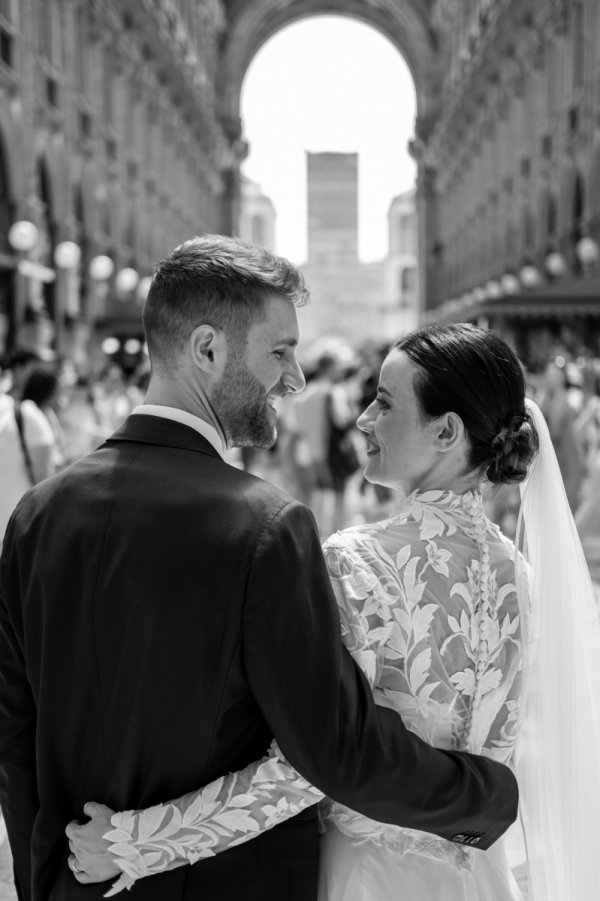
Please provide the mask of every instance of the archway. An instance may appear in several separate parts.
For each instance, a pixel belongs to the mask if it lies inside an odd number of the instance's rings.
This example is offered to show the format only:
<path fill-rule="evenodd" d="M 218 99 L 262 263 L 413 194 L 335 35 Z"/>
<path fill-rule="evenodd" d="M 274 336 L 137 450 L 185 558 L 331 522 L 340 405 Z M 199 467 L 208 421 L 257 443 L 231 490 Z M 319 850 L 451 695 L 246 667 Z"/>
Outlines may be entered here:
<path fill-rule="evenodd" d="M 437 108 L 439 95 L 438 86 L 439 65 L 435 36 L 425 4 L 420 0 L 379 0 L 375 3 L 358 0 L 232 0 L 228 5 L 228 28 L 223 41 L 218 75 L 220 116 L 231 147 L 230 169 L 225 176 L 225 195 L 223 199 L 223 230 L 230 232 L 235 231 L 239 212 L 239 168 L 244 157 L 243 130 L 240 115 L 240 98 L 243 79 L 250 63 L 257 52 L 266 41 L 284 27 L 305 18 L 323 14 L 348 16 L 376 28 L 396 46 L 407 62 L 415 83 L 417 111 L 416 136 L 426 137 Z"/>
<path fill-rule="evenodd" d="M 220 111 L 224 122 L 234 128 L 239 127 L 240 92 L 243 79 L 251 60 L 262 45 L 281 28 L 301 19 L 320 14 L 334 14 L 350 16 L 380 30 L 397 48 L 405 58 L 413 76 L 416 88 L 418 118 L 423 122 L 436 105 L 437 72 L 436 41 L 424 4 L 418 0 L 381 0 L 377 3 L 367 3 L 362 0 L 234 0 L 229 4 L 228 27 L 221 54 L 219 83 L 220 87 Z"/>

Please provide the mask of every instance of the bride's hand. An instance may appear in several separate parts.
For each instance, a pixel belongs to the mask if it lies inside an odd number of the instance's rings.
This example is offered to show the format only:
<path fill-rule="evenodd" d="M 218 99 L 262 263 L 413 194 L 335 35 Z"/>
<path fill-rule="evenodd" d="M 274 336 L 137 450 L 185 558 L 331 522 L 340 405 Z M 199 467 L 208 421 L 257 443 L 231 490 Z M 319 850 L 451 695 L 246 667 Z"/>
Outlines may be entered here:
<path fill-rule="evenodd" d="M 94 802 L 87 802 L 82 810 L 90 819 L 88 823 L 82 824 L 75 820 L 70 822 L 65 829 L 71 852 L 68 863 L 77 881 L 83 884 L 102 882 L 119 875 L 121 871 L 116 864 L 114 856 L 108 849 L 112 843 L 102 837 L 112 829 L 111 820 L 114 811 L 105 805 Z"/>

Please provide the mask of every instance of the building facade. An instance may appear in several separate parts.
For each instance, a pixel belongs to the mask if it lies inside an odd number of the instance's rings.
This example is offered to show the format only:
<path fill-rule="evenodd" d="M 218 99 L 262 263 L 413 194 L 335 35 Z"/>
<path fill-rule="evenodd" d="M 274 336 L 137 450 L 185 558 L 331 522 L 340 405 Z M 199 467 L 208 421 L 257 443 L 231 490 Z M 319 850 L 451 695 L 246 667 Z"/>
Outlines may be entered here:
<path fill-rule="evenodd" d="M 30 343 L 84 358 L 90 334 L 139 332 L 139 309 L 153 261 L 183 238 L 203 230 L 239 232 L 242 194 L 240 168 L 246 149 L 239 105 L 243 78 L 256 51 L 278 30 L 301 18 L 326 12 L 350 15 L 379 29 L 404 55 L 415 80 L 417 110 L 412 151 L 417 162 L 418 288 L 421 317 L 430 320 L 470 317 L 503 328 L 526 357 L 540 353 L 540 336 L 567 327 L 598 349 L 598 263 L 600 236 L 600 4 L 595 0 L 385 0 L 367 3 L 357 0 L 0 0 L 0 349 Z M 364 299 L 377 283 L 378 297 L 388 297 L 398 275 L 373 265 L 354 271 Z M 351 228 L 347 236 L 348 260 L 353 255 Z M 337 288 L 333 283 L 324 286 L 328 297 Z M 363 310 L 365 328 L 373 318 Z"/>
<path fill-rule="evenodd" d="M 224 5 L 217 0 L 1 0 L 0 5 L 0 352 L 18 345 L 67 354 L 84 364 L 91 336 L 140 334 L 140 305 L 147 291 L 152 263 L 180 241 L 203 230 L 219 231 L 229 171 L 240 162 L 217 117 L 215 95 L 218 46 L 226 22 Z"/>
<path fill-rule="evenodd" d="M 600 278 L 598 272 L 600 232 L 600 4 L 593 0 L 438 0 L 432 11 L 432 24 L 441 38 L 442 56 L 441 109 L 426 141 L 414 142 L 414 152 L 428 185 L 428 233 L 422 237 L 429 290 L 425 302 L 427 320 L 470 318 L 498 328 L 512 340 L 523 359 L 532 365 L 540 365 L 553 341 L 558 337 L 574 352 L 600 353 Z"/>

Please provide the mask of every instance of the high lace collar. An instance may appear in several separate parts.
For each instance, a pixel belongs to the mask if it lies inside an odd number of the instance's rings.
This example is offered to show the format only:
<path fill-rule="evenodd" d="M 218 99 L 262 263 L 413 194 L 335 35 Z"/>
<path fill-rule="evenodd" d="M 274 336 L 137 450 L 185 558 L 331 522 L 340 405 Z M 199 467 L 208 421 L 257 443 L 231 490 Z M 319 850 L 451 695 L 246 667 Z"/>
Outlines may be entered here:
<path fill-rule="evenodd" d="M 438 508 L 445 511 L 459 513 L 463 512 L 473 516 L 484 511 L 483 497 L 479 490 L 468 490 L 463 493 L 457 493 L 450 489 L 432 489 L 424 491 L 417 489 L 411 493 L 402 497 L 392 512 L 391 519 L 410 515 L 416 506 Z"/>
<path fill-rule="evenodd" d="M 459 527 L 480 542 L 486 533 L 495 531 L 494 525 L 487 517 L 481 492 L 477 490 L 469 490 L 463 493 L 457 493 L 449 489 L 434 489 L 423 491 L 418 489 L 402 498 L 387 520 L 387 526 L 392 527 L 396 524 L 404 523 L 411 520 L 420 523 L 422 532 L 425 525 L 425 534 L 438 534 L 449 529 L 450 535 L 454 527 Z"/>

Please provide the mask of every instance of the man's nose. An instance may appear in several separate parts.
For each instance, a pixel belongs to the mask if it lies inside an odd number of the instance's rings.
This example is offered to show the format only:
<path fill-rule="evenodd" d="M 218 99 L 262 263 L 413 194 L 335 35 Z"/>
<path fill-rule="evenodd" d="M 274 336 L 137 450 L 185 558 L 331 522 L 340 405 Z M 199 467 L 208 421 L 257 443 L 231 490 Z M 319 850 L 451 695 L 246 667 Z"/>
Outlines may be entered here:
<path fill-rule="evenodd" d="M 288 367 L 282 381 L 289 393 L 299 393 L 306 387 L 306 381 L 303 372 L 297 360 L 294 358 Z"/>

